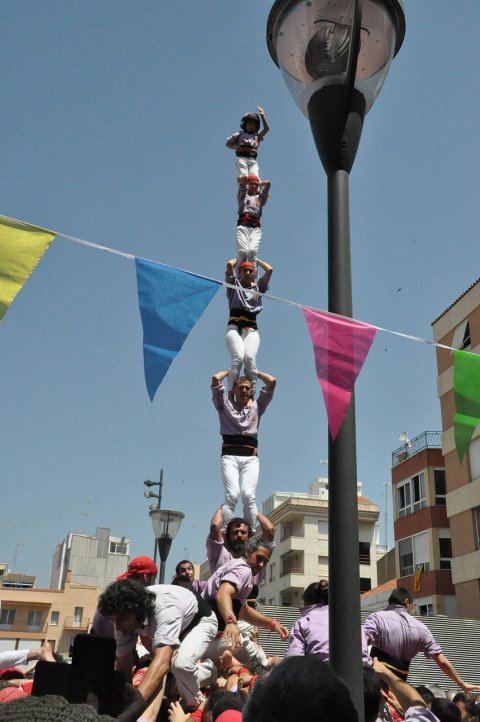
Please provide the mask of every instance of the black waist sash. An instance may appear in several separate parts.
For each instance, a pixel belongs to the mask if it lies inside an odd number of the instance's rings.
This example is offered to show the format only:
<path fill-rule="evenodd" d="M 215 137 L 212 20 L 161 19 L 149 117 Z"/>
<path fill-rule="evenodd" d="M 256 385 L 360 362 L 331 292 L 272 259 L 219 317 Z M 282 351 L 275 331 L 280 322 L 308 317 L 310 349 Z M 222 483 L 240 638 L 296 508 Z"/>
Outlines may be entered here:
<path fill-rule="evenodd" d="M 213 610 L 217 618 L 218 622 L 218 631 L 221 632 L 225 630 L 226 623 L 221 614 L 218 607 L 217 603 L 215 599 L 207 600 L 210 610 L 210 614 Z M 238 618 L 241 610 L 241 602 L 236 599 L 232 599 L 232 603 L 233 611 L 234 615 Z"/>
<path fill-rule="evenodd" d="M 222 434 L 223 442 L 221 455 L 250 456 L 257 456 L 258 440 L 256 436 L 251 436 L 239 434 L 235 435 Z"/>
<path fill-rule="evenodd" d="M 198 610 L 194 617 L 188 626 L 180 633 L 179 638 L 181 642 L 185 637 L 200 621 L 203 617 L 211 615 L 212 611 L 208 603 L 201 595 L 197 593 L 192 591 L 197 600 L 198 606 Z"/>
<path fill-rule="evenodd" d="M 372 646 L 370 652 L 372 658 L 376 657 L 398 677 L 405 680 L 407 679 L 411 660 L 404 660 L 390 655 L 377 647 Z"/>

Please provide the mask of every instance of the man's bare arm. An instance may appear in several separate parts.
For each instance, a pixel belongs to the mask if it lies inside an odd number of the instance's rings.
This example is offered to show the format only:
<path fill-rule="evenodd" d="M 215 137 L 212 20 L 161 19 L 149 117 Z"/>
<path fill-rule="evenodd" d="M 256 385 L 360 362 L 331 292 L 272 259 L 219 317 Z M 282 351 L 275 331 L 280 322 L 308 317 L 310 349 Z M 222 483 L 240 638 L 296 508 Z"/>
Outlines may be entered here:
<path fill-rule="evenodd" d="M 269 374 L 265 372 L 257 371 L 257 376 L 260 380 L 264 382 L 266 386 L 266 390 L 269 392 L 273 392 L 275 388 L 276 384 L 276 379 Z"/>
<path fill-rule="evenodd" d="M 212 540 L 219 542 L 223 541 L 223 537 L 222 532 L 223 523 L 222 507 L 220 506 L 215 512 L 211 520 L 210 527 L 210 531 L 209 535 Z"/>

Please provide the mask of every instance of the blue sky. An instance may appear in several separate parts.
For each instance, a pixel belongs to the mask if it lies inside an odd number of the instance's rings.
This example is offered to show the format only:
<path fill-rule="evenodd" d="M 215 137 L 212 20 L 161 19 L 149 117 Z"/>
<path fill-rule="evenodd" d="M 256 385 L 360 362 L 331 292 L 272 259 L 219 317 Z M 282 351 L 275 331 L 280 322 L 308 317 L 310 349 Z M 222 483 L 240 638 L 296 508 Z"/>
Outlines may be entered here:
<path fill-rule="evenodd" d="M 1 213 L 123 251 L 221 279 L 226 260 L 234 254 L 235 174 L 233 154 L 223 146 L 244 113 L 262 104 L 271 127 L 260 155 L 261 176 L 272 180 L 271 197 L 265 209 L 261 255 L 274 266 L 270 293 L 318 308 L 327 307 L 327 254 L 326 179 L 307 122 L 294 104 L 266 48 L 265 27 L 271 4 L 262 0 L 205 3 L 105 0 L 99 3 L 19 0 L 2 5 Z M 38 574 L 40 584 L 47 584 L 54 547 L 70 531 L 91 533 L 100 525 L 132 540 L 132 555 L 152 552 L 153 540 L 143 482 L 165 470 L 164 505 L 184 511 L 186 518 L 168 563 L 186 556 L 202 561 L 209 518 L 224 495 L 219 472 L 220 437 L 209 389 L 212 373 L 228 365 L 224 340 L 227 306 L 221 289 L 191 334 L 151 404 L 144 384 L 141 329 L 133 261 L 57 238 L 0 325 L 0 414 L 2 512 L 0 557 L 19 571 Z M 431 339 L 431 322 L 478 277 L 477 201 L 479 157 L 477 133 L 480 4 L 475 0 L 406 0 L 407 33 L 380 96 L 368 116 L 350 182 L 354 317 L 387 328 Z M 259 503 L 274 490 L 306 491 L 327 455 L 327 425 L 321 393 L 314 371 L 313 353 L 301 310 L 267 300 L 260 321 L 261 344 L 257 365 L 279 378 L 276 395 L 261 424 Z M 411 436 L 441 428 L 434 348 L 379 332 L 356 386 L 358 475 L 367 497 L 383 509 L 392 451 L 399 446 L 398 433 L 405 429 Z"/>

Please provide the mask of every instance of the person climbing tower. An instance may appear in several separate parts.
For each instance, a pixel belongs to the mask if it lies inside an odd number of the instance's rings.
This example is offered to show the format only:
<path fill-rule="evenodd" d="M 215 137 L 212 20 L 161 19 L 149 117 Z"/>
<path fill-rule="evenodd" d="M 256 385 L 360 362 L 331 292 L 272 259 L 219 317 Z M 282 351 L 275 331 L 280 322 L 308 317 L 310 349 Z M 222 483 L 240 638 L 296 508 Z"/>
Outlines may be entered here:
<path fill-rule="evenodd" d="M 237 131 L 227 138 L 226 146 L 236 152 L 236 158 L 237 178 L 251 174 L 259 175 L 259 168 L 257 160 L 257 154 L 259 145 L 269 131 L 269 126 L 266 120 L 264 110 L 259 106 L 257 106 L 257 113 L 247 113 L 243 115 L 240 123 L 241 131 Z M 263 126 L 260 132 L 260 127 L 261 121 Z"/>

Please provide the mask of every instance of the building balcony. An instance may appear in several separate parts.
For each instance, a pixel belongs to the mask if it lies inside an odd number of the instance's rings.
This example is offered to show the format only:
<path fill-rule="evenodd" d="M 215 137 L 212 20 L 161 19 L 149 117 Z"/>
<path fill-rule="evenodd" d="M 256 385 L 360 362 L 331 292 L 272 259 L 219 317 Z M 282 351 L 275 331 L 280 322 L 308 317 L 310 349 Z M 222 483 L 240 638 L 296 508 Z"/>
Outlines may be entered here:
<path fill-rule="evenodd" d="M 22 623 L 4 624 L 0 624 L 0 631 L 8 632 L 33 633 L 42 633 L 46 632 L 47 628 L 47 622 L 42 623 L 37 625 L 33 624 Z"/>
<path fill-rule="evenodd" d="M 280 577 L 284 577 L 291 574 L 303 575 L 304 573 L 304 568 L 303 566 L 301 567 L 292 567 L 283 569 L 280 573 Z"/>
<path fill-rule="evenodd" d="M 65 629 L 88 630 L 89 624 L 89 618 L 83 618 L 80 620 L 74 617 L 65 617 L 64 627 Z"/>
<path fill-rule="evenodd" d="M 427 448 L 442 448 L 442 431 L 426 431 L 404 444 L 396 450 L 392 452 L 392 467 L 394 467 L 401 463 L 411 456 L 415 455 L 420 451 Z"/>

